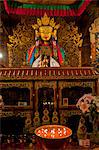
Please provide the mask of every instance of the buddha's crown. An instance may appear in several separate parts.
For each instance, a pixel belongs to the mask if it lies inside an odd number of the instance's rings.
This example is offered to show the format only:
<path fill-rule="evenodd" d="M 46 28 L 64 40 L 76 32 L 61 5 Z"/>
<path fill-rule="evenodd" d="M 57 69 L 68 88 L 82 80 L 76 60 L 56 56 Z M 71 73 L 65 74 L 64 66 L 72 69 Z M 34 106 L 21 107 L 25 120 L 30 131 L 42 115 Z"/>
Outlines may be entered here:
<path fill-rule="evenodd" d="M 33 26 L 34 30 L 36 30 L 40 27 L 43 26 L 50 26 L 57 30 L 60 26 L 60 24 L 54 25 L 57 23 L 54 22 L 54 18 L 50 19 L 50 17 L 48 17 L 46 13 L 45 13 L 43 17 L 41 19 L 37 18 L 37 24 L 32 25 L 32 28 Z"/>

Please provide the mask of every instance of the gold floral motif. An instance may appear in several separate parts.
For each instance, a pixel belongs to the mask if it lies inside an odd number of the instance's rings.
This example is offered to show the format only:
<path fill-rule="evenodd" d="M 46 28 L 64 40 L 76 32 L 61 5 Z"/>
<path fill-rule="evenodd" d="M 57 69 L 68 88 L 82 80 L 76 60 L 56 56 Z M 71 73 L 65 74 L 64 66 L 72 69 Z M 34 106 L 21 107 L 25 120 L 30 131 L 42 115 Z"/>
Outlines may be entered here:
<path fill-rule="evenodd" d="M 26 66 L 26 55 L 27 51 L 30 47 L 33 43 L 34 45 L 34 33 L 31 26 L 30 27 L 30 22 L 32 22 L 28 20 L 26 24 L 25 21 L 27 20 L 22 18 L 21 22 L 17 24 L 16 28 L 13 28 L 13 33 L 12 37 L 11 35 L 8 36 L 9 40 L 9 43 L 7 43 L 8 53 L 9 68 L 10 67 L 20 67 L 24 65 L 25 64 Z"/>
<path fill-rule="evenodd" d="M 37 110 L 34 114 L 33 123 L 35 128 L 36 127 L 40 125 L 40 121 L 39 112 Z"/>
<path fill-rule="evenodd" d="M 78 27 L 74 25 L 76 24 L 74 22 L 70 22 L 68 25 L 64 19 L 58 18 L 57 20 L 59 21 L 61 25 L 58 33 L 58 39 L 59 45 L 63 47 L 66 52 L 68 56 L 67 55 L 68 59 L 68 66 L 77 67 L 77 66 L 81 66 L 81 55 L 79 55 L 79 50 L 81 46 L 82 48 L 82 42 L 83 42 L 82 38 L 82 34 L 78 32 Z"/>
<path fill-rule="evenodd" d="M 52 118 L 52 123 L 54 124 L 58 124 L 59 119 L 58 118 L 58 114 L 56 110 L 54 110 Z"/>
<path fill-rule="evenodd" d="M 43 114 L 42 121 L 43 121 L 42 124 L 50 124 L 50 121 L 49 112 L 47 108 L 45 108 L 43 112 L 44 116 Z"/>

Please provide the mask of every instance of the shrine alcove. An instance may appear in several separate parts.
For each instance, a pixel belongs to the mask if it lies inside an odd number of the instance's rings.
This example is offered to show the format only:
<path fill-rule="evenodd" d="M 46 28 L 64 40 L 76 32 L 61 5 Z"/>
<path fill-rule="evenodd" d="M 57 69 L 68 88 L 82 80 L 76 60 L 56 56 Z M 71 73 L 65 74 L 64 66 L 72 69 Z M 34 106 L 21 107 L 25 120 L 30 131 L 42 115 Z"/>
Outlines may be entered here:
<path fill-rule="evenodd" d="M 4 104 L 10 106 L 10 105 L 15 106 L 23 106 L 21 105 L 25 106 L 26 104 L 26 106 L 30 105 L 30 90 L 27 88 L 12 87 L 8 87 L 10 88 L 3 88 L 0 90 L 0 94 L 2 95 L 4 102 Z"/>

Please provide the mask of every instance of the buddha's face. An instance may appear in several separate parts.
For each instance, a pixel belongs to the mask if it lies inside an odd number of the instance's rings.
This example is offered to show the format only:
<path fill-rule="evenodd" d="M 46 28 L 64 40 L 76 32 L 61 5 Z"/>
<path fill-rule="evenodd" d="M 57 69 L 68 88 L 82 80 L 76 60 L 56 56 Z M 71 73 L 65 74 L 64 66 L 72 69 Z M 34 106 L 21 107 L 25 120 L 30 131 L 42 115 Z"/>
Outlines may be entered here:
<path fill-rule="evenodd" d="M 39 31 L 41 38 L 43 41 L 47 41 L 50 40 L 52 33 L 53 28 L 50 26 L 41 26 L 39 29 Z"/>

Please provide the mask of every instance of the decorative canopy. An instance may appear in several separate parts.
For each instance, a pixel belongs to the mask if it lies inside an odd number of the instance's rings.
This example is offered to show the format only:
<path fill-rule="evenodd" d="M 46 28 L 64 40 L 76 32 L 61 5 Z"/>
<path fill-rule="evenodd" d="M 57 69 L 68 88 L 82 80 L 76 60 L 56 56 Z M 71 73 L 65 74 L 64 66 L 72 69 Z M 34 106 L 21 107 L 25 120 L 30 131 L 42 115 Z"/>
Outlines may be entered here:
<path fill-rule="evenodd" d="M 52 2 L 49 0 L 45 1 L 47 0 L 39 0 L 39 3 L 37 2 L 38 0 L 23 0 L 25 1 L 21 0 L 4 0 L 4 2 L 5 8 L 8 14 L 14 14 L 23 15 L 40 16 L 44 15 L 45 11 L 46 12 L 48 16 L 79 16 L 83 13 L 87 6 L 92 0 L 79 0 L 81 1 L 75 0 L 56 0 Z"/>

